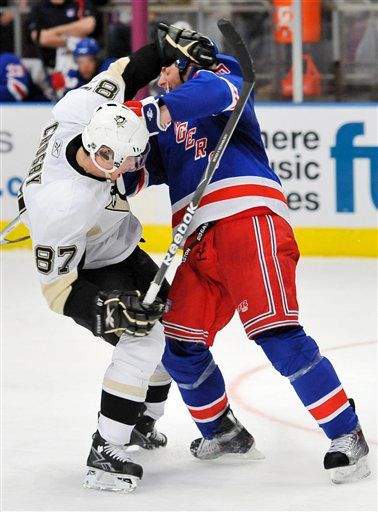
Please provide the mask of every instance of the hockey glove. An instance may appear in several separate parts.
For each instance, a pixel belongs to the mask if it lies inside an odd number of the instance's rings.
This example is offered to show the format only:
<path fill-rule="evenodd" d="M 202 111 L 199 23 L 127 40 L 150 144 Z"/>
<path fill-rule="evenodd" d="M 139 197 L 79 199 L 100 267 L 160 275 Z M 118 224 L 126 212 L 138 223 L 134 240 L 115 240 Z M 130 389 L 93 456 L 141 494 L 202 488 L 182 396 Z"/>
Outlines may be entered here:
<path fill-rule="evenodd" d="M 169 125 L 162 125 L 160 119 L 160 112 L 159 101 L 152 96 L 146 98 L 141 101 L 134 100 L 125 102 L 124 105 L 134 112 L 137 116 L 143 118 L 145 122 L 150 135 L 156 135 L 161 131 L 165 131 Z"/>
<path fill-rule="evenodd" d="M 197 32 L 179 28 L 173 25 L 168 25 L 164 23 L 158 23 L 157 30 L 156 41 L 158 48 L 162 66 L 169 66 L 179 59 L 186 59 L 193 63 L 205 68 L 209 68 L 216 63 L 216 50 L 214 45 L 209 38 Z"/>
<path fill-rule="evenodd" d="M 158 297 L 149 307 L 142 304 L 143 297 L 138 290 L 130 291 L 126 291 L 112 290 L 114 291 L 100 292 L 96 298 L 95 309 L 95 324 L 93 329 L 93 333 L 98 336 L 105 334 L 114 333 L 121 334 L 124 332 L 136 336 L 144 336 L 148 334 L 157 321 L 161 318 L 164 306 L 163 302 Z"/>

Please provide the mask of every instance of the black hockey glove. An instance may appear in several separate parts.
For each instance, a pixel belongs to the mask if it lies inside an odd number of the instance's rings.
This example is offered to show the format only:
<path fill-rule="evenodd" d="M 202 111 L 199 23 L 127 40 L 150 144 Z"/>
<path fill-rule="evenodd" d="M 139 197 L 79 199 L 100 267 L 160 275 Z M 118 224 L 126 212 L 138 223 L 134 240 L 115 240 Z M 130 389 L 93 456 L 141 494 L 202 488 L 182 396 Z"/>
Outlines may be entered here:
<path fill-rule="evenodd" d="M 214 45 L 209 38 L 197 32 L 176 27 L 173 25 L 168 25 L 164 23 L 158 23 L 157 28 L 156 42 L 158 47 L 162 66 L 168 66 L 179 59 L 186 59 L 202 67 L 207 68 L 216 63 L 216 50 Z"/>
<path fill-rule="evenodd" d="M 100 292 L 96 298 L 95 309 L 95 324 L 93 329 L 93 333 L 98 336 L 105 334 L 114 333 L 121 334 L 124 332 L 137 336 L 144 336 L 149 333 L 152 328 L 162 315 L 164 306 L 163 302 L 158 298 L 149 306 L 142 305 L 143 297 L 138 290 L 130 291 L 124 291 L 114 290 L 107 292 Z"/>

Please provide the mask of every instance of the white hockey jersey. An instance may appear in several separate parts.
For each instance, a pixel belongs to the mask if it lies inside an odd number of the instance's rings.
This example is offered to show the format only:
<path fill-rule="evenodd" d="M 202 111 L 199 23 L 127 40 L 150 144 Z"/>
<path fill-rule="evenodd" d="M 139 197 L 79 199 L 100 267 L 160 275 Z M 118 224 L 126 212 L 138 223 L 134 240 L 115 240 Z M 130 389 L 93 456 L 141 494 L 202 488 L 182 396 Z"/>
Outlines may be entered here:
<path fill-rule="evenodd" d="M 80 135 L 98 106 L 107 101 L 123 102 L 125 85 L 121 76 L 117 71 L 117 62 L 110 69 L 96 76 L 88 85 L 70 92 L 53 107 L 53 120 L 43 131 L 40 144 L 28 175 L 21 188 L 19 199 L 22 220 L 30 231 L 37 268 L 44 294 L 51 308 L 58 313 L 62 313 L 73 282 L 77 279 L 79 265 L 85 269 L 93 269 L 120 262 L 131 254 L 140 240 L 142 229 L 140 223 L 129 210 L 125 192 L 118 189 L 124 186 L 121 178 L 116 184 L 109 183 L 104 179 L 95 177 L 77 169 L 76 152 L 80 145 Z"/>

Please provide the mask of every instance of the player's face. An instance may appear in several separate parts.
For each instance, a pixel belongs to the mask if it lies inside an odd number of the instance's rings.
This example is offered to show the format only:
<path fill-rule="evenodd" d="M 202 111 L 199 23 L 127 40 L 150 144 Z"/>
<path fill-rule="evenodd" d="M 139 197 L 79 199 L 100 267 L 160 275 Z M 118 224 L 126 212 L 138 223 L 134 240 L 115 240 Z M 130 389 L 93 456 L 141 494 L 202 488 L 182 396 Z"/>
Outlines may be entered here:
<path fill-rule="evenodd" d="M 96 72 L 97 63 L 96 59 L 92 56 L 84 55 L 86 56 L 80 56 L 76 58 L 76 62 L 78 66 L 79 71 L 84 80 L 89 81 L 92 79 Z"/>
<path fill-rule="evenodd" d="M 102 146 L 97 152 L 95 157 L 96 161 L 101 167 L 105 171 L 111 171 L 111 178 L 113 182 L 120 176 L 126 172 L 130 171 L 134 171 L 138 168 L 139 162 L 139 157 L 129 156 L 123 161 L 119 168 L 113 171 L 112 170 L 114 167 L 114 155 L 112 150 L 106 146 Z"/>
<path fill-rule="evenodd" d="M 170 66 L 162 68 L 158 83 L 158 86 L 163 88 L 166 93 L 180 86 L 182 83 L 179 72 L 179 70 L 174 63 Z"/>

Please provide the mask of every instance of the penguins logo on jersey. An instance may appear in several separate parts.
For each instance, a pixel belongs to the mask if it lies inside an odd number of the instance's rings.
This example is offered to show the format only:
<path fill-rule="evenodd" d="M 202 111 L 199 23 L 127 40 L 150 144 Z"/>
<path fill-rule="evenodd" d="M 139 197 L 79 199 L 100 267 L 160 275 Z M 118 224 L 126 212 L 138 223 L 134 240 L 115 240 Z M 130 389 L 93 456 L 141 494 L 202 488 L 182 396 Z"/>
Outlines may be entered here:
<path fill-rule="evenodd" d="M 122 193 L 119 189 L 117 185 L 117 183 L 114 183 L 111 190 L 111 201 L 106 207 L 107 210 L 119 211 L 126 212 L 130 211 L 129 205 L 127 200 L 126 197 L 126 193 Z"/>
<path fill-rule="evenodd" d="M 118 128 L 119 127 L 123 127 L 127 120 L 126 121 L 126 117 L 119 115 L 118 114 L 115 118 L 115 120 Z"/>

